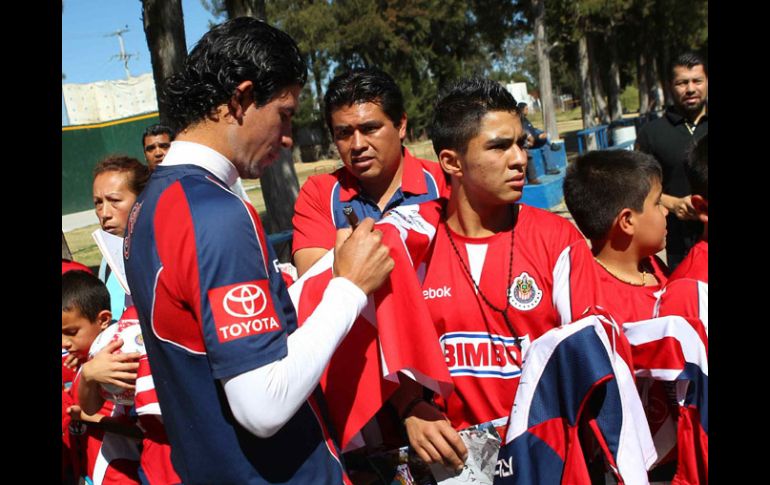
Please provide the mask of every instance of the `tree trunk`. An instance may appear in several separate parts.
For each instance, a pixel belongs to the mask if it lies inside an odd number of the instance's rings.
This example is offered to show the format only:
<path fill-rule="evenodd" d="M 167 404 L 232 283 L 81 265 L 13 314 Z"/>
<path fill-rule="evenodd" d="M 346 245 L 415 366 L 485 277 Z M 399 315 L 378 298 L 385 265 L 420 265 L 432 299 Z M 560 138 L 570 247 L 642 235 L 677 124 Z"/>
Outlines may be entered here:
<path fill-rule="evenodd" d="M 650 88 L 647 81 L 647 75 L 648 65 L 647 56 L 644 50 L 640 50 L 637 60 L 637 81 L 639 92 L 639 116 L 649 113 L 650 93 Z"/>
<path fill-rule="evenodd" d="M 581 85 L 581 109 L 584 129 L 592 127 L 596 125 L 594 118 L 595 116 L 591 80 L 589 70 L 589 62 L 586 35 L 582 35 L 578 41 L 578 62 Z M 587 143 L 587 150 L 596 150 L 595 136 L 589 136 Z"/>
<path fill-rule="evenodd" d="M 600 67 L 594 54 L 594 40 L 588 35 L 588 46 L 589 67 L 591 74 L 591 82 L 594 92 L 594 97 L 596 104 L 596 113 L 601 124 L 608 124 L 609 122 L 608 108 L 603 83 L 601 77 Z"/>
<path fill-rule="evenodd" d="M 609 74 L 609 94 L 610 116 L 611 121 L 622 120 L 622 105 L 620 97 L 621 93 L 619 66 L 617 47 L 617 38 L 614 33 L 609 36 L 609 48 L 608 50 L 610 59 Z"/>
<path fill-rule="evenodd" d="M 656 57 L 651 57 L 648 68 L 648 82 L 651 87 L 653 95 L 653 101 L 654 111 L 662 110 L 665 105 L 665 94 L 664 84 L 661 80 Z"/>
<path fill-rule="evenodd" d="M 578 39 L 578 62 L 581 87 L 581 109 L 584 128 L 589 128 L 595 126 L 594 117 L 593 96 L 589 68 L 587 42 L 584 35 Z"/>
<path fill-rule="evenodd" d="M 280 157 L 269 167 L 265 170 L 260 179 L 261 187 L 266 209 L 266 215 L 263 219 L 265 231 L 270 234 L 292 229 L 292 219 L 294 211 L 294 207 L 299 191 L 299 186 L 291 150 L 282 148 Z M 282 244 L 274 246 L 280 261 L 285 262 L 291 259 L 291 244 Z"/>
<path fill-rule="evenodd" d="M 671 45 L 667 42 L 663 42 L 659 50 L 658 63 L 658 77 L 660 81 L 665 101 L 665 106 L 673 104 L 673 100 L 671 97 L 669 86 L 671 81 L 671 74 L 669 67 L 672 59 L 671 52 Z"/>
<path fill-rule="evenodd" d="M 166 79 L 176 72 L 182 69 L 187 53 L 181 0 L 142 0 L 143 9 L 142 13 L 144 29 L 150 53 L 159 111 L 160 122 L 167 125 L 167 110 L 162 101 L 161 95 Z"/>
<path fill-rule="evenodd" d="M 325 120 L 324 111 L 325 107 L 324 106 L 322 91 L 321 79 L 323 76 L 321 70 L 321 65 L 317 58 L 317 55 L 315 51 L 311 49 L 308 54 L 311 62 L 311 67 L 319 110 L 319 120 Z M 329 152 L 329 146 L 331 142 L 329 133 L 325 124 L 326 123 L 322 123 L 321 132 L 321 157 L 327 157 Z"/>
<path fill-rule="evenodd" d="M 264 0 L 225 0 L 225 7 L 230 19 L 243 16 L 252 17 L 262 20 L 266 20 L 265 4 Z"/>
<path fill-rule="evenodd" d="M 545 29 L 545 9 L 544 0 L 533 0 L 532 4 L 534 13 L 535 39 L 535 43 L 538 66 L 539 87 L 541 99 L 545 130 L 551 139 L 558 139 L 559 135 L 557 127 L 556 120 L 551 83 L 551 79 L 549 53 L 547 51 L 547 39 Z"/>

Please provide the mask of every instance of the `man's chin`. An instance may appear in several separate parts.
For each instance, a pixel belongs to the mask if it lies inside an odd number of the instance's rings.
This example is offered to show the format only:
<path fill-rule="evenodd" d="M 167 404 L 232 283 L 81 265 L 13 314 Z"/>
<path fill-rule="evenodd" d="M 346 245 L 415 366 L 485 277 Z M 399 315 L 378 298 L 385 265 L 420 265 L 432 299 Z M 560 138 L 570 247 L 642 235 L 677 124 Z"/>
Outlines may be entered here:
<path fill-rule="evenodd" d="M 705 104 L 704 102 L 700 102 L 696 104 L 686 105 L 680 105 L 680 107 L 686 115 L 698 115 L 703 109 Z"/>

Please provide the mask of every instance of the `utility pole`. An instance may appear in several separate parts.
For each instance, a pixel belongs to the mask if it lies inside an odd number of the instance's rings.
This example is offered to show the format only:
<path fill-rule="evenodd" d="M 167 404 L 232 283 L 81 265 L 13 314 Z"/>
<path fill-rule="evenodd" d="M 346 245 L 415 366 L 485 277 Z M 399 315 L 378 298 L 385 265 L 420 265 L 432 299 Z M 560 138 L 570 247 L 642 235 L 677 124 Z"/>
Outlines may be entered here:
<path fill-rule="evenodd" d="M 130 72 L 128 68 L 128 61 L 130 58 L 135 56 L 135 54 L 126 54 L 125 52 L 124 43 L 122 35 L 123 34 L 129 31 L 128 27 L 126 26 L 122 29 L 120 29 L 110 34 L 104 35 L 107 37 L 115 36 L 118 38 L 120 50 L 120 54 L 112 56 L 111 59 L 117 58 L 123 61 L 127 79 L 129 79 L 131 76 Z"/>

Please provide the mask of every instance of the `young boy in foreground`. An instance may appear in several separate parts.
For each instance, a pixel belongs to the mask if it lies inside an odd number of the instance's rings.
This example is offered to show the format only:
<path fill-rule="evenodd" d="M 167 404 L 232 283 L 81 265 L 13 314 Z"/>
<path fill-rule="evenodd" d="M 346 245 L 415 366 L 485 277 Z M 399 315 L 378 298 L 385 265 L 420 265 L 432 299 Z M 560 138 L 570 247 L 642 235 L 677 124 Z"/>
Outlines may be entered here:
<path fill-rule="evenodd" d="M 140 483 L 137 474 L 140 453 L 139 444 L 141 433 L 129 417 L 129 407 L 102 401 L 90 414 L 82 411 L 79 403 L 92 400 L 98 393 L 98 382 L 110 382 L 130 389 L 133 385 L 126 382 L 126 375 L 131 374 L 135 377 L 139 354 L 110 354 L 122 345 L 121 341 L 113 342 L 87 362 L 90 347 L 98 335 L 112 323 L 109 292 L 106 287 L 97 277 L 83 271 L 70 271 L 62 275 L 62 348 L 70 354 L 65 364 L 78 372 L 71 387 L 63 398 L 64 411 L 71 419 L 63 421 L 63 435 L 64 445 L 72 450 L 72 467 L 76 474 L 89 476 L 94 484 L 127 484 Z M 118 362 L 116 366 L 109 363 L 105 365 L 105 361 Z M 85 395 L 79 396 L 85 388 Z"/>

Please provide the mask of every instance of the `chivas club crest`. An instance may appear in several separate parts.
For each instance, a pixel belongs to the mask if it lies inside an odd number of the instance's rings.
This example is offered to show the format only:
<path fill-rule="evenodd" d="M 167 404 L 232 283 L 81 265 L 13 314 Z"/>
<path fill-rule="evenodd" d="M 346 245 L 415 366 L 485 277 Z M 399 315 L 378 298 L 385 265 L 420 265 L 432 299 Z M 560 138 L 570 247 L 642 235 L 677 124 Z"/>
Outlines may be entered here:
<path fill-rule="evenodd" d="M 509 296 L 509 302 L 513 307 L 523 311 L 531 310 L 537 306 L 541 300 L 543 291 L 539 289 L 534 279 L 528 273 L 524 272 L 515 278 L 510 289 Z"/>

